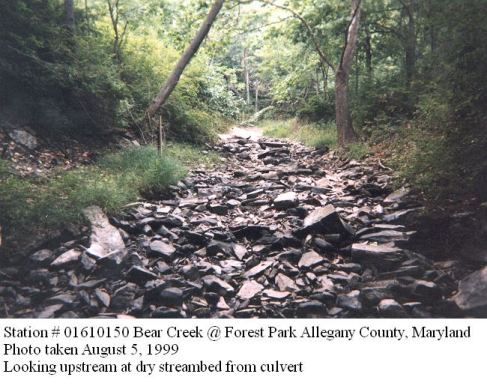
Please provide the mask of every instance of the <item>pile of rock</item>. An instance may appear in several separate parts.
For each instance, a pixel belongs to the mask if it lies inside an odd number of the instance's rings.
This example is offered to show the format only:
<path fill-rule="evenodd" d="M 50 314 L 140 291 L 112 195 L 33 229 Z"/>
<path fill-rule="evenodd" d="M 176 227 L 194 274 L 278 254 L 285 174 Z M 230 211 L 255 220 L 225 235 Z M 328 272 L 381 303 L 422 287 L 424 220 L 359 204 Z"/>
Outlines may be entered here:
<path fill-rule="evenodd" d="M 473 299 L 473 293 L 479 289 L 479 280 L 486 284 L 485 270 L 462 282 L 459 295 L 451 299 L 458 285 L 450 274 L 454 262 L 436 263 L 407 249 L 409 240 L 415 231 L 401 225 L 406 217 L 420 209 L 417 202 L 407 189 L 392 192 L 390 173 L 378 165 L 353 161 L 343 162 L 332 153 L 328 154 L 293 143 L 265 139 L 253 140 L 231 138 L 215 147 L 224 158 L 214 170 L 195 170 L 176 186 L 171 187 L 168 198 L 160 201 L 135 204 L 123 215 L 109 221 L 95 208 L 88 209 L 87 216 L 92 223 L 92 237 L 67 243 L 54 250 L 41 250 L 32 255 L 28 266 L 5 268 L 0 273 L 0 297 L 4 301 L 6 315 L 21 317 L 108 317 L 126 315 L 141 317 L 406 317 L 461 316 L 465 311 L 485 307 L 485 297 Z"/>

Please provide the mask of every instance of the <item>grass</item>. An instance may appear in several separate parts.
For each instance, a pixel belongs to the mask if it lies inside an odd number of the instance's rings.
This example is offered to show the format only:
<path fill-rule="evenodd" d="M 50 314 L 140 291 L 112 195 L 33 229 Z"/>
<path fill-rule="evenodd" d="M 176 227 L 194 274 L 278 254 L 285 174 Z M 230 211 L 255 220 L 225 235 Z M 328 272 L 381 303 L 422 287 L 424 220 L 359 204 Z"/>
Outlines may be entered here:
<path fill-rule="evenodd" d="M 337 143 L 336 136 L 336 129 L 333 123 L 320 124 L 316 123 L 304 123 L 294 119 L 275 121 L 267 120 L 259 124 L 264 130 L 264 135 L 267 136 L 277 138 L 286 138 L 300 142 L 308 146 L 320 149 L 328 149 L 336 147 Z"/>
<path fill-rule="evenodd" d="M 369 154 L 369 148 L 366 143 L 358 142 L 357 143 L 353 143 L 347 146 L 346 150 L 345 148 L 345 153 L 348 158 L 358 160 L 362 159 Z"/>
<path fill-rule="evenodd" d="M 264 135 L 276 138 L 286 138 L 300 142 L 308 146 L 320 149 L 334 149 L 338 148 L 337 141 L 336 125 L 332 122 L 324 123 L 303 123 L 296 119 L 283 120 L 274 121 L 270 120 L 264 121 L 259 125 L 264 128 Z M 344 151 L 345 156 L 352 159 L 361 159 L 367 155 L 369 151 L 368 145 L 361 143 L 355 143 L 348 146 Z"/>
<path fill-rule="evenodd" d="M 204 153 L 201 149 L 193 146 L 172 143 L 167 146 L 162 157 L 159 156 L 156 148 L 151 146 L 130 148 L 105 155 L 99 159 L 95 165 L 83 167 L 59 174 L 51 179 L 41 182 L 8 174 L 5 162 L 0 163 L 0 220 L 5 232 L 7 244 L 10 240 L 16 244 L 37 231 L 41 231 L 61 229 L 69 224 L 80 224 L 85 221 L 81 211 L 89 205 L 97 205 L 110 215 L 118 211 L 125 205 L 143 197 L 158 198 L 167 187 L 185 176 L 187 168 L 196 165 L 209 165 L 218 160 L 216 154 L 209 152 Z"/>

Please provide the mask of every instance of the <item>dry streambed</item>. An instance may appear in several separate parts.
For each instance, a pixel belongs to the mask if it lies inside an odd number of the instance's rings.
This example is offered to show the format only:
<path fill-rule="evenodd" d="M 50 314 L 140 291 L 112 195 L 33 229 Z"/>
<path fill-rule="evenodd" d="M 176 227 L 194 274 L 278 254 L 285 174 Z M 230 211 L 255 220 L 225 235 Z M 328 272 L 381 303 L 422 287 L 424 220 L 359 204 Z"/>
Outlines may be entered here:
<path fill-rule="evenodd" d="M 332 153 L 327 154 L 296 144 L 256 137 L 249 139 L 227 136 L 214 148 L 222 155 L 222 163 L 211 170 L 194 170 L 160 201 L 136 203 L 124 214 L 109 221 L 98 208 L 88 208 L 86 214 L 92 224 L 91 234 L 53 249 L 38 250 L 21 265 L 3 268 L 0 272 L 0 298 L 4 305 L 0 312 L 3 316 L 26 317 L 298 317 L 453 317 L 485 313 L 487 272 L 479 271 L 468 277 L 459 285 L 456 273 L 458 261 L 434 261 L 410 250 L 410 240 L 416 230 L 404 226 L 408 217 L 421 210 L 417 200 L 405 188 L 392 192 L 390 173 L 375 162 L 342 161 Z"/>

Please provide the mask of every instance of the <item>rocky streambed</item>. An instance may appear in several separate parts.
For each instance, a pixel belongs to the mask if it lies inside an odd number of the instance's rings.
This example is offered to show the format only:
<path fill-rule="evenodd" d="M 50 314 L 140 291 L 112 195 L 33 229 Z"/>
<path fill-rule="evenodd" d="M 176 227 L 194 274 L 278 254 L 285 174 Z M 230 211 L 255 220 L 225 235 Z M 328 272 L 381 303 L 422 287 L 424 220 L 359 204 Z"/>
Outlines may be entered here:
<path fill-rule="evenodd" d="M 92 224 L 90 234 L 52 249 L 40 249 L 24 262 L 0 269 L 0 315 L 4 317 L 164 317 L 207 318 L 211 317 L 262 318 L 326 317 L 461 317 L 471 315 L 484 316 L 487 308 L 487 271 L 478 271 L 466 277 L 459 262 L 455 260 L 434 261 L 412 250 L 411 243 L 415 230 L 408 218 L 421 210 L 420 202 L 405 188 L 393 191 L 390 171 L 374 160 L 360 162 L 342 160 L 334 154 L 308 148 L 299 144 L 262 138 L 227 137 L 213 149 L 221 153 L 221 163 L 210 170 L 195 170 L 158 201 L 133 203 L 124 213 L 109 221 L 98 208 L 87 208 L 86 215 Z"/>

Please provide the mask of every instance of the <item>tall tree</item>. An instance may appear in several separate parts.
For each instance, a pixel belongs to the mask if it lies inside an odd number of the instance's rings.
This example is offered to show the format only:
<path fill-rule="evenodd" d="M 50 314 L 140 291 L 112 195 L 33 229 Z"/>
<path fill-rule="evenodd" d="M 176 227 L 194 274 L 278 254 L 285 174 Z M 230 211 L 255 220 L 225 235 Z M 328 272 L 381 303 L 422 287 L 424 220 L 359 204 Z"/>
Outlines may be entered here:
<path fill-rule="evenodd" d="M 318 55 L 322 66 L 325 70 L 329 67 L 335 70 L 335 94 L 336 98 L 335 105 L 336 122 L 338 141 L 341 146 L 345 146 L 356 141 L 358 137 L 353 127 L 350 110 L 348 93 L 350 71 L 356 48 L 361 15 L 361 0 L 351 0 L 352 9 L 351 13 L 351 17 L 346 30 L 345 39 L 339 63 L 335 66 L 321 47 L 320 43 L 306 19 L 293 9 L 283 5 L 276 3 L 272 0 L 261 0 L 262 2 L 287 11 L 300 21 L 305 28 Z"/>
<path fill-rule="evenodd" d="M 341 146 L 357 141 L 357 136 L 353 127 L 349 104 L 349 96 L 348 88 L 349 76 L 353 57 L 356 49 L 361 12 L 361 0 L 352 0 L 352 8 L 351 17 L 346 34 L 345 42 L 340 60 L 336 70 L 335 85 L 335 93 L 336 123 L 338 134 L 338 141 Z"/>
<path fill-rule="evenodd" d="M 176 86 L 182 74 L 194 55 L 195 55 L 211 28 L 224 3 L 225 0 L 216 0 L 213 4 L 208 14 L 197 33 L 176 64 L 174 69 L 147 110 L 147 115 L 150 117 L 154 116 L 158 109 L 165 103 Z"/>
<path fill-rule="evenodd" d="M 250 80 L 248 64 L 248 49 L 244 47 L 243 53 L 242 64 L 243 68 L 245 85 L 246 93 L 246 99 L 247 105 L 251 105 L 250 86 Z"/>
<path fill-rule="evenodd" d="M 124 20 L 123 26 L 121 26 L 121 18 L 122 14 L 121 9 L 120 0 L 106 0 L 108 8 L 114 34 L 113 51 L 116 59 L 118 63 L 122 63 L 122 47 L 124 40 L 126 36 L 128 24 L 128 20 Z"/>
<path fill-rule="evenodd" d="M 75 27 L 75 23 L 74 4 L 74 0 L 64 0 L 65 18 L 65 24 L 68 29 L 72 31 L 74 31 Z"/>
<path fill-rule="evenodd" d="M 406 80 L 406 84 L 408 88 L 410 87 L 414 77 L 416 70 L 416 48 L 417 44 L 416 27 L 416 17 L 415 13 L 416 7 L 416 0 L 400 0 L 401 4 L 403 5 L 407 20 L 407 24 L 405 34 L 405 64 Z"/>

